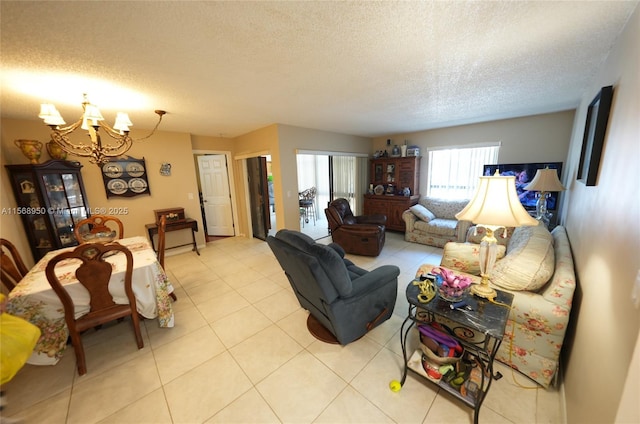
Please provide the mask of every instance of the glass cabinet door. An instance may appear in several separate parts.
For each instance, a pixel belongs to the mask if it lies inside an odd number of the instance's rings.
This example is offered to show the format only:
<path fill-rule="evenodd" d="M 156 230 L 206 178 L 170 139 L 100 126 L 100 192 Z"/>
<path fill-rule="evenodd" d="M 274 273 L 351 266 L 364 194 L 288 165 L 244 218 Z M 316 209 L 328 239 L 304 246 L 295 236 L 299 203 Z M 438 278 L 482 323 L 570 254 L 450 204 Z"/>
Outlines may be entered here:
<path fill-rule="evenodd" d="M 32 164 L 6 165 L 12 180 L 12 186 L 18 207 L 15 212 L 20 214 L 29 240 L 34 258 L 37 262 L 48 251 L 78 244 L 73 232 L 77 222 L 88 217 L 89 210 L 80 170 L 83 166 L 77 162 L 57 160 L 52 160 L 42 164 Z"/>
<path fill-rule="evenodd" d="M 80 188 L 77 176 L 73 174 L 62 174 L 62 179 L 64 187 L 66 193 L 66 197 L 71 208 L 82 207 L 84 203 L 83 197 Z"/>

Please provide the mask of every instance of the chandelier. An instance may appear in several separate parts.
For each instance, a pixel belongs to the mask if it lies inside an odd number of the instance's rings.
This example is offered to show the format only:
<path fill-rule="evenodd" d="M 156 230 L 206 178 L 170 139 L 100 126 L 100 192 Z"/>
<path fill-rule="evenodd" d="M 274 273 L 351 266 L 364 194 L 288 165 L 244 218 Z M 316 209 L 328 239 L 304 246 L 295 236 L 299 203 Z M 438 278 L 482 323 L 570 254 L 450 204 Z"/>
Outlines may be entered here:
<path fill-rule="evenodd" d="M 160 118 L 151 133 L 144 137 L 135 140 L 129 136 L 129 126 L 133 125 L 126 113 L 118 112 L 113 128 L 104 123 L 104 118 L 97 107 L 89 102 L 87 94 L 83 94 L 84 99 L 82 104 L 83 114 L 78 121 L 68 126 L 63 127 L 66 123 L 56 108 L 53 104 L 42 104 L 38 117 L 44 120 L 45 124 L 51 128 L 51 139 L 69 154 L 84 157 L 88 157 L 90 162 L 99 165 L 109 162 L 110 158 L 120 156 L 127 152 L 132 146 L 134 141 L 140 141 L 152 137 L 167 111 L 159 110 L 154 111 Z M 79 128 L 87 131 L 90 139 L 90 144 L 82 142 L 71 141 L 67 136 Z M 105 142 L 101 139 L 100 129 L 112 139 Z"/>

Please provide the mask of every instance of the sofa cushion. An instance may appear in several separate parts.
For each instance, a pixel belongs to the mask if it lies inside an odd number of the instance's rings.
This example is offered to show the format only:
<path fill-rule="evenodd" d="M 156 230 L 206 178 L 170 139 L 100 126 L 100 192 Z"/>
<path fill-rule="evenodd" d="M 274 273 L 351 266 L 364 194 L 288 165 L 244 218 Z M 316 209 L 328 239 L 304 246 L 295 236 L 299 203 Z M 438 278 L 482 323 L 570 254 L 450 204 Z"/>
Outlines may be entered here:
<path fill-rule="evenodd" d="M 436 218 L 434 214 L 429 210 L 421 204 L 417 204 L 410 207 L 411 212 L 423 221 L 428 222 Z"/>
<path fill-rule="evenodd" d="M 536 226 L 519 227 L 515 229 L 507 247 L 507 255 L 502 259 L 497 261 L 491 274 L 491 282 L 499 287 L 510 290 L 517 290 L 536 291 L 545 285 L 554 274 L 554 255 L 553 238 L 543 224 Z"/>
<path fill-rule="evenodd" d="M 428 222 L 419 221 L 415 223 L 415 228 L 428 234 L 447 236 L 455 237 L 458 221 L 454 220 L 436 218 Z"/>
<path fill-rule="evenodd" d="M 455 215 L 463 209 L 469 203 L 469 199 L 461 200 L 440 199 L 438 198 L 426 197 L 420 200 L 420 204 L 421 204 L 430 211 L 438 218 L 452 219 L 456 220 Z"/>

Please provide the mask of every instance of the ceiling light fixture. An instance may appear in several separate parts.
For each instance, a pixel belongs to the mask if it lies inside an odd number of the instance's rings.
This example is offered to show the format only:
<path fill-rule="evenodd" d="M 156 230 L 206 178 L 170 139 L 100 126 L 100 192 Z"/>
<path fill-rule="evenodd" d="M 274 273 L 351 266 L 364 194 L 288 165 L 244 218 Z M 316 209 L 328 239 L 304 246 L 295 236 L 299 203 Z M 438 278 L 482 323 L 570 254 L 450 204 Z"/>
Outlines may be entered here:
<path fill-rule="evenodd" d="M 66 127 L 60 127 L 66 124 L 54 104 L 42 104 L 38 117 L 43 119 L 45 124 L 51 128 L 51 138 L 56 143 L 67 153 L 82 157 L 88 157 L 90 162 L 99 165 L 109 162 L 110 158 L 120 156 L 127 152 L 132 146 L 134 141 L 139 141 L 149 138 L 154 134 L 167 111 L 159 110 L 154 111 L 160 118 L 151 133 L 144 137 L 135 140 L 129 136 L 129 126 L 133 125 L 129 118 L 127 113 L 118 112 L 113 128 L 104 123 L 104 118 L 97 107 L 89 102 L 87 94 L 83 94 L 84 99 L 82 104 L 83 114 L 78 121 Z M 73 142 L 67 136 L 79 127 L 89 132 L 91 143 Z M 103 143 L 99 131 L 100 127 L 114 141 Z"/>

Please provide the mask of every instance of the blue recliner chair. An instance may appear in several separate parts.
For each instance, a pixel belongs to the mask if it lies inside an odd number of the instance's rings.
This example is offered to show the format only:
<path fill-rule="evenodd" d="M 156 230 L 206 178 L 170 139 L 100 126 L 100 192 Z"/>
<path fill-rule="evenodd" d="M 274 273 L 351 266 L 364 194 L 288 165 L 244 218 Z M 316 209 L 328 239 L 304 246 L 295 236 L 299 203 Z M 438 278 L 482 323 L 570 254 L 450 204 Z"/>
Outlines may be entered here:
<path fill-rule="evenodd" d="M 302 307 L 311 312 L 306 324 L 313 335 L 324 341 L 337 343 L 344 345 L 358 339 L 375 327 L 389 318 L 393 312 L 397 294 L 397 278 L 400 271 L 398 267 L 391 265 L 384 265 L 371 271 L 360 268 L 344 257 L 345 253 L 341 247 L 334 243 L 327 245 L 320 244 L 301 232 L 283 229 L 274 236 L 268 236 L 267 242 L 283 269 Z"/>

